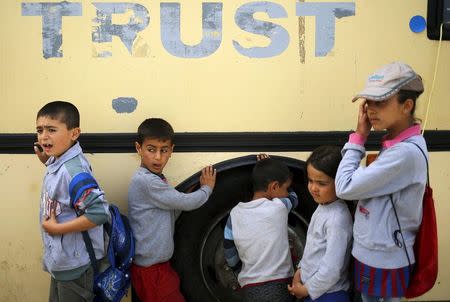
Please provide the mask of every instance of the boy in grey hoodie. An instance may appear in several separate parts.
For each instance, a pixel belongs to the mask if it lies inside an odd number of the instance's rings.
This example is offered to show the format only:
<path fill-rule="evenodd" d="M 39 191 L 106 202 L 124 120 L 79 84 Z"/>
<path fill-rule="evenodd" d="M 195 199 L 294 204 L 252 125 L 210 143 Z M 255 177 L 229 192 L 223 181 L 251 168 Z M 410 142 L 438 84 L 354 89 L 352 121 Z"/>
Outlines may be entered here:
<path fill-rule="evenodd" d="M 92 175 L 89 163 L 84 155 L 77 140 L 80 134 L 79 121 L 79 112 L 73 104 L 66 102 L 57 101 L 46 104 L 37 114 L 36 125 L 38 141 L 35 145 L 35 151 L 39 158 L 47 167 L 42 188 L 40 210 L 40 222 L 42 226 L 42 238 L 44 246 L 43 269 L 51 274 L 51 280 L 49 302 L 77 302 L 92 301 L 94 297 L 93 290 L 93 271 L 88 253 L 82 237 L 82 231 L 88 231 L 93 247 L 96 258 L 101 259 L 104 255 L 103 225 L 108 219 L 109 215 L 107 202 L 104 198 L 104 192 L 99 189 Z M 81 175 L 88 176 L 83 179 L 90 180 L 88 189 L 74 189 L 71 185 L 74 179 Z"/>
<path fill-rule="evenodd" d="M 142 302 L 154 302 L 158 301 L 179 302 L 185 301 L 179 289 L 179 277 L 170 265 L 169 261 L 173 255 L 174 243 L 173 239 L 175 222 L 181 211 L 189 211 L 200 207 L 207 201 L 215 185 L 216 171 L 210 166 L 203 169 L 200 179 L 201 186 L 197 191 L 187 194 L 179 192 L 170 186 L 162 173 L 164 168 L 171 156 L 174 146 L 173 142 L 174 132 L 169 123 L 162 119 L 156 118 L 151 118 L 143 121 L 138 129 L 138 136 L 135 146 L 137 151 L 141 158 L 141 165 L 135 173 L 129 186 L 128 199 L 128 211 L 130 224 L 135 236 L 136 244 L 136 251 L 134 263 L 131 269 L 132 284 L 138 296 Z"/>

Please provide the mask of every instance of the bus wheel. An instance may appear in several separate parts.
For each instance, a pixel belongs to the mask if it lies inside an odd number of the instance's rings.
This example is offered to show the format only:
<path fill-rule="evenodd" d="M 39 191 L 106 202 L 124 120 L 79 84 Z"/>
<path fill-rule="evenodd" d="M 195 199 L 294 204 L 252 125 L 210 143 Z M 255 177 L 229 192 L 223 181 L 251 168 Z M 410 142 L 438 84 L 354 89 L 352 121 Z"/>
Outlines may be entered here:
<path fill-rule="evenodd" d="M 238 202 L 250 200 L 252 195 L 251 191 L 250 176 L 255 160 L 251 163 L 219 171 L 214 191 L 207 203 L 197 210 L 183 213 L 177 221 L 175 236 L 175 250 L 172 264 L 180 276 L 182 292 L 188 302 L 211 302 L 216 301 L 227 302 L 242 301 L 236 276 L 226 263 L 223 250 L 223 232 L 229 212 Z M 305 183 L 303 162 L 297 161 L 293 164 L 288 158 L 279 158 L 291 162 L 290 168 L 293 174 L 294 189 L 299 196 L 300 205 L 289 214 L 289 240 L 293 264 L 297 264 L 303 252 L 307 228 L 307 222 L 315 208 L 315 204 L 307 192 Z M 198 183 L 193 185 L 191 183 L 188 188 L 180 189 L 186 192 L 198 189 Z"/>

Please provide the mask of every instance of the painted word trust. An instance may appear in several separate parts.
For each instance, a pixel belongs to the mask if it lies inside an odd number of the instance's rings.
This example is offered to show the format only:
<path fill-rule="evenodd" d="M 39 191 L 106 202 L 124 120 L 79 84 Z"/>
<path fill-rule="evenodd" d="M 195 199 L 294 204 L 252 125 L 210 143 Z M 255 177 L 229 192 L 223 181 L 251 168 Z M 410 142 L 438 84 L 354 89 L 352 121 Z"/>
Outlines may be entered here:
<path fill-rule="evenodd" d="M 181 25 L 180 17 L 181 5 L 175 2 L 161 2 L 160 7 L 160 23 L 161 41 L 166 51 L 174 56 L 184 58 L 199 58 L 206 57 L 212 54 L 220 47 L 222 40 L 222 16 L 223 2 L 202 2 L 202 38 L 199 44 L 193 45 L 186 45 L 181 39 L 180 31 Z M 288 31 L 276 23 L 259 20 L 254 17 L 254 13 L 265 13 L 272 19 L 288 18 L 288 14 L 281 4 L 265 1 L 251 2 L 242 5 L 235 12 L 234 19 L 237 26 L 244 31 L 269 38 L 271 43 L 264 47 L 244 47 L 238 42 L 233 39 L 233 45 L 236 51 L 245 56 L 253 58 L 266 58 L 279 55 L 288 48 L 290 37 Z M 93 20 L 92 43 L 111 43 L 113 35 L 118 37 L 128 50 L 133 56 L 133 44 L 140 32 L 150 25 L 150 13 L 142 4 L 123 2 L 115 3 L 93 2 L 96 12 L 96 16 Z M 63 57 L 62 40 L 62 17 L 82 16 L 82 2 L 48 2 L 22 3 L 22 16 L 42 16 L 42 26 L 43 58 Z M 296 7 L 296 16 L 315 16 L 315 56 L 326 56 L 334 46 L 336 18 L 341 18 L 355 15 L 355 4 L 351 2 L 297 2 Z M 129 16 L 127 24 L 113 24 L 112 17 L 115 13 Z M 107 50 L 93 54 L 97 57 L 107 57 L 112 56 L 112 52 Z"/>

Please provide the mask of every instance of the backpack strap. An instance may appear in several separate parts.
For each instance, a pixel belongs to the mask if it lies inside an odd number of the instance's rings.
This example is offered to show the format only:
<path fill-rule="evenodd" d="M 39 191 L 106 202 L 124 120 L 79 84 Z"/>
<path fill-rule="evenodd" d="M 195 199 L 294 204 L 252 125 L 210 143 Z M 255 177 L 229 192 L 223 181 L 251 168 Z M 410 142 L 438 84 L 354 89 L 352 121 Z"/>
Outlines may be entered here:
<path fill-rule="evenodd" d="M 86 247 L 94 272 L 94 276 L 97 276 L 98 274 L 98 270 L 97 261 L 95 255 L 94 249 L 93 248 L 92 241 L 87 231 L 82 231 L 83 240 L 84 240 Z"/>
<path fill-rule="evenodd" d="M 110 263 L 114 268 L 116 266 L 116 262 L 115 255 L 112 242 L 113 232 L 113 227 L 116 223 L 116 219 L 117 219 L 115 211 L 115 207 L 114 205 L 110 205 L 109 210 L 111 218 L 111 222 L 107 224 L 107 232 L 109 236 L 109 243 L 107 249 L 107 256 Z"/>
<path fill-rule="evenodd" d="M 409 254 L 408 254 L 406 246 L 401 227 L 395 205 L 393 201 L 393 194 L 390 194 L 390 199 L 394 212 L 399 229 L 399 230 L 394 232 L 394 240 L 397 246 L 402 247 L 402 244 L 405 251 L 406 256 L 408 260 L 410 271 L 412 271 L 412 269 Z M 428 160 L 425 154 L 425 153 L 419 145 L 413 142 L 408 142 L 415 145 L 420 150 L 424 157 L 426 162 L 427 168 L 427 186 L 429 186 L 429 167 Z M 402 240 L 401 244 L 396 235 L 400 234 Z"/>
<path fill-rule="evenodd" d="M 420 150 L 424 157 L 426 162 L 427 168 L 427 183 L 428 187 L 430 185 L 429 178 L 429 166 L 428 159 L 425 154 L 425 153 L 419 145 L 413 142 L 409 142 L 412 144 L 416 145 L 419 150 Z"/>
<path fill-rule="evenodd" d="M 74 209 L 78 217 L 84 213 L 79 209 L 79 203 L 80 198 L 85 190 L 92 188 L 96 188 L 99 186 L 92 175 L 86 172 L 82 172 L 74 176 L 71 181 L 69 185 L 69 190 L 71 205 Z M 94 276 L 97 276 L 98 272 L 97 262 L 94 250 L 91 239 L 87 231 L 82 231 L 82 236 L 85 243 L 86 247 L 94 272 Z"/>
<path fill-rule="evenodd" d="M 396 230 L 393 235 L 394 241 L 397 246 L 401 248 L 403 246 L 408 262 L 408 265 L 411 272 L 412 270 L 412 268 L 410 259 L 409 255 L 407 251 L 406 245 L 403 234 L 398 216 L 395 205 L 393 201 L 393 194 L 390 194 L 390 199 L 394 212 L 399 229 L 400 230 Z M 401 240 L 402 238 L 402 243 L 398 240 L 397 235 L 400 234 Z"/>

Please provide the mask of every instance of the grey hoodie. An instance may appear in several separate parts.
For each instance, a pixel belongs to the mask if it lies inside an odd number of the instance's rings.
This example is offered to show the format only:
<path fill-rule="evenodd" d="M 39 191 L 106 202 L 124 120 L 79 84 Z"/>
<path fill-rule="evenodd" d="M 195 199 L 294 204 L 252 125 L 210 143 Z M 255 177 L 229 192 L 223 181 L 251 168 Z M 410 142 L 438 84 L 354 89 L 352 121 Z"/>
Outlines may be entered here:
<path fill-rule="evenodd" d="M 427 155 L 425 139 L 420 135 L 413 135 L 387 148 L 383 149 L 376 160 L 367 167 L 360 166 L 360 162 L 365 155 L 365 147 L 358 144 L 346 143 L 342 151 L 343 158 L 339 166 L 336 177 L 336 194 L 341 198 L 347 200 L 358 200 L 353 230 L 354 240 L 352 253 L 360 262 L 373 267 L 387 269 L 393 269 L 408 266 L 408 261 L 403 248 L 394 242 L 394 232 L 399 229 L 390 200 L 392 195 L 399 218 L 411 263 L 415 262 L 413 247 L 416 234 L 422 218 L 422 202 L 427 176 L 427 169 L 426 162 L 420 150 L 412 142 L 417 143 Z"/>

